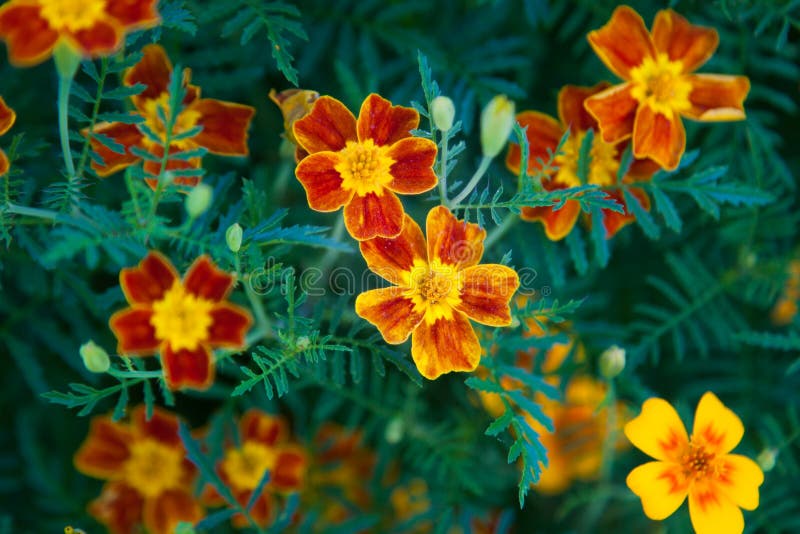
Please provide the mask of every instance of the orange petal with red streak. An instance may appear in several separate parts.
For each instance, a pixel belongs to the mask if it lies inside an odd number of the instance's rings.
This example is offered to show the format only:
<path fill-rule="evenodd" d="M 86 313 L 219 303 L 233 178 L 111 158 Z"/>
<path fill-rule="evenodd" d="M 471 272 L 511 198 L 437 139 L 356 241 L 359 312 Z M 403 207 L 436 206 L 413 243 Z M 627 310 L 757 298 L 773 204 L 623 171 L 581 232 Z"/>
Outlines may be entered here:
<path fill-rule="evenodd" d="M 15 122 L 16 118 L 16 113 L 12 109 L 8 107 L 5 101 L 1 95 L 0 98 L 0 135 L 4 134 L 12 127 Z"/>
<path fill-rule="evenodd" d="M 638 66 L 648 57 L 655 57 L 655 50 L 652 40 L 640 15 L 629 6 L 620 6 L 615 9 L 609 22 L 601 28 L 590 32 L 587 37 L 590 44 L 598 56 L 608 68 L 618 76 L 625 80 L 629 79 L 629 71 Z"/>
<path fill-rule="evenodd" d="M 101 177 L 105 177 L 131 165 L 141 159 L 129 151 L 133 147 L 141 148 L 143 136 L 139 129 L 134 124 L 116 123 L 99 123 L 90 133 L 84 129 L 83 136 L 89 136 L 92 149 L 102 160 L 102 164 L 92 159 L 91 168 Z M 93 134 L 100 134 L 108 137 L 115 142 L 121 144 L 124 148 L 124 153 L 113 151 L 97 139 Z"/>
<path fill-rule="evenodd" d="M 160 443 L 176 447 L 182 447 L 182 442 L 179 435 L 179 418 L 173 413 L 158 407 L 154 407 L 152 416 L 148 421 L 146 408 L 142 405 L 135 407 L 131 415 L 131 426 L 135 431 L 138 438 L 150 438 Z"/>
<path fill-rule="evenodd" d="M 158 159 L 145 159 L 143 165 L 143 170 L 145 174 L 145 181 L 154 191 L 157 187 L 158 183 L 158 178 L 162 173 L 162 161 L 164 153 L 164 149 L 161 145 L 154 143 L 143 137 L 145 149 Z M 201 164 L 201 158 L 197 157 L 188 160 L 173 158 L 168 158 L 163 170 L 167 171 L 197 169 Z M 193 187 L 201 181 L 201 176 L 175 176 L 170 184 Z M 170 147 L 169 153 L 172 154 L 178 153 L 194 147 L 179 147 L 174 145 Z"/>
<path fill-rule="evenodd" d="M 393 287 L 370 290 L 359 294 L 356 300 L 355 309 L 358 315 L 377 327 L 386 342 L 392 344 L 399 344 L 405 342 L 423 318 L 423 313 L 415 310 L 415 306 L 412 300 L 403 294 L 408 290 L 401 287 Z"/>
<path fill-rule="evenodd" d="M 173 534 L 179 522 L 198 523 L 205 515 L 201 506 L 187 490 L 172 489 L 164 492 L 154 499 L 145 500 L 143 512 L 143 523 L 149 533 L 154 534 Z"/>
<path fill-rule="evenodd" d="M 53 48 L 59 39 L 59 34 L 49 26 L 48 22 L 40 16 L 42 6 L 18 1 L 11 1 L 0 7 L 0 38 L 6 41 L 8 47 L 10 63 L 16 66 L 31 66 L 40 63 L 50 56 Z"/>
<path fill-rule="evenodd" d="M 155 354 L 162 342 L 156 337 L 155 329 L 151 323 L 153 313 L 152 309 L 129 308 L 114 313 L 109 320 L 109 326 L 114 333 L 118 341 L 117 351 L 123 355 L 138 355 L 142 356 Z"/>
<path fill-rule="evenodd" d="M 545 233 L 548 239 L 552 241 L 559 241 L 568 235 L 572 230 L 581 212 L 580 203 L 575 200 L 567 200 L 563 206 L 557 210 L 552 207 L 524 207 L 521 211 L 521 219 L 529 221 L 540 221 L 544 225 Z"/>
<path fill-rule="evenodd" d="M 321 152 L 311 154 L 302 159 L 297 166 L 295 172 L 297 178 L 305 189 L 309 206 L 316 211 L 327 212 L 335 211 L 348 203 L 353 198 L 353 190 L 346 190 L 342 188 L 342 177 L 334 167 L 340 160 L 340 156 L 334 152 Z"/>
<path fill-rule="evenodd" d="M 425 239 L 418 224 L 407 215 L 405 215 L 401 234 L 394 238 L 377 238 L 359 243 L 360 250 L 370 270 L 387 280 L 397 285 L 406 286 L 410 283 L 410 276 L 416 262 L 423 262 L 427 264 L 427 256 Z"/>
<path fill-rule="evenodd" d="M 396 162 L 391 165 L 390 172 L 393 179 L 386 187 L 399 194 L 419 194 L 430 190 L 438 184 L 438 179 L 432 168 L 436 159 L 437 149 L 435 144 L 431 140 L 420 138 L 408 138 L 400 140 L 392 145 L 385 154 Z"/>
<path fill-rule="evenodd" d="M 209 328 L 208 335 L 208 342 L 215 347 L 224 347 L 234 349 L 240 349 L 244 347 L 245 343 L 245 335 L 251 326 L 253 321 L 249 312 L 244 308 L 228 303 L 220 303 L 210 313 L 213 322 Z"/>
<path fill-rule="evenodd" d="M 8 171 L 10 167 L 10 163 L 4 151 L 0 148 L 0 176 L 5 175 Z"/>
<path fill-rule="evenodd" d="M 586 99 L 584 104 L 585 108 L 597 121 L 603 140 L 607 143 L 616 143 L 628 138 L 632 135 L 637 110 L 639 103 L 631 94 L 632 85 L 627 83 L 611 87 Z"/>
<path fill-rule="evenodd" d="M 339 151 L 345 147 L 347 141 L 357 141 L 356 120 L 352 113 L 340 101 L 328 96 L 323 96 L 316 101 L 310 113 L 294 123 L 293 134 L 299 145 L 303 147 L 310 154 L 323 151 Z"/>
<path fill-rule="evenodd" d="M 511 324 L 509 301 L 519 286 L 519 277 L 513 269 L 502 265 L 494 264 L 481 264 L 464 269 L 461 273 L 463 285 L 459 295 L 461 300 L 456 309 L 466 314 L 470 319 L 489 326 L 507 326 Z"/>
<path fill-rule="evenodd" d="M 381 146 L 393 144 L 403 138 L 410 137 L 410 131 L 419 127 L 419 114 L 415 109 L 401 106 L 392 106 L 391 102 L 372 92 L 362 103 L 357 123 L 357 135 L 360 142 L 372 139 L 376 145 Z"/>
<path fill-rule="evenodd" d="M 551 116 L 535 111 L 525 111 L 517 114 L 516 119 L 522 128 L 526 128 L 526 135 L 529 145 L 529 153 L 527 173 L 531 174 L 543 168 L 540 161 L 546 163 L 551 160 L 551 155 L 555 152 L 564 133 L 564 128 Z M 506 167 L 515 174 L 520 174 L 521 158 L 521 150 L 520 145 L 510 142 L 506 158 Z"/>
<path fill-rule="evenodd" d="M 426 222 L 426 228 L 428 255 L 430 261 L 437 259 L 446 264 L 455 265 L 460 269 L 478 264 L 482 256 L 484 247 L 483 243 L 487 232 L 476 224 L 458 220 L 445 206 L 438 206 L 429 211 Z"/>
<path fill-rule="evenodd" d="M 306 468 L 308 463 L 304 452 L 300 447 L 294 446 L 286 446 L 281 448 L 276 461 L 275 466 L 271 474 L 270 485 L 277 490 L 286 492 L 299 490 L 302 486 L 305 475 Z"/>
<path fill-rule="evenodd" d="M 124 79 L 124 85 L 131 86 L 140 83 L 146 86 L 142 93 L 131 98 L 137 107 L 141 110 L 143 101 L 157 98 L 163 93 L 168 92 L 169 85 L 173 67 L 162 46 L 155 44 L 149 44 L 142 48 L 143 57 L 139 62 L 126 72 Z"/>
<path fill-rule="evenodd" d="M 633 153 L 636 158 L 649 158 L 661 165 L 665 170 L 674 170 L 678 165 L 685 150 L 686 143 L 685 130 L 681 118 L 676 113 L 670 118 L 660 113 L 655 113 L 648 105 L 642 105 L 637 112 L 634 125 L 633 138 Z"/>
<path fill-rule="evenodd" d="M 76 469 L 83 473 L 96 478 L 107 479 L 116 477 L 130 455 L 129 445 L 133 437 L 127 426 L 113 421 L 108 416 L 96 416 L 91 421 L 89 431 L 85 440 L 75 455 L 74 462 Z"/>
<path fill-rule="evenodd" d="M 607 191 L 607 196 L 613 199 L 625 209 L 625 213 L 620 213 L 612 210 L 604 209 L 602 211 L 603 218 L 602 223 L 605 229 L 605 238 L 610 239 L 621 229 L 635 220 L 635 216 L 633 215 L 626 202 L 622 193 L 617 191 Z M 650 201 L 645 191 L 640 188 L 631 187 L 628 190 L 638 201 L 641 207 L 648 211 L 650 210 Z"/>
<path fill-rule="evenodd" d="M 688 96 L 692 107 L 682 114 L 697 121 L 733 121 L 745 119 L 744 102 L 750 90 L 750 83 L 748 78 L 743 76 L 732 76 L 709 74 L 698 74 L 687 76 L 693 88 Z"/>
<path fill-rule="evenodd" d="M 287 425 L 285 421 L 282 417 L 270 415 L 256 409 L 249 409 L 242 417 L 239 424 L 241 442 L 252 440 L 271 447 L 283 442 L 287 441 L 289 433 Z"/>
<path fill-rule="evenodd" d="M 586 110 L 584 106 L 585 100 L 592 95 L 597 94 L 612 86 L 609 82 L 603 81 L 591 87 L 568 85 L 564 86 L 559 92 L 558 97 L 558 113 L 560 121 L 565 127 L 569 127 L 573 133 L 578 132 L 583 132 L 592 129 L 597 129 L 597 121 Z"/>
<path fill-rule="evenodd" d="M 164 293 L 178 280 L 178 274 L 167 258 L 157 251 L 150 251 L 146 257 L 135 267 L 122 269 L 120 273 L 120 284 L 128 302 L 134 305 L 141 305 L 150 304 L 162 298 Z"/>
<path fill-rule="evenodd" d="M 183 283 L 186 291 L 204 299 L 218 302 L 226 298 L 233 286 L 234 280 L 233 276 L 229 273 L 218 268 L 216 266 L 209 256 L 203 255 L 195 260 L 186 273 Z"/>
<path fill-rule="evenodd" d="M 445 373 L 456 371 L 472 371 L 477 367 L 480 360 L 481 348 L 473 328 L 466 316 L 460 312 L 454 311 L 451 319 L 440 318 L 430 325 L 427 321 L 422 321 L 414 331 L 412 337 L 412 357 L 420 373 L 426 378 L 433 380 Z"/>
<path fill-rule="evenodd" d="M 659 53 L 666 53 L 671 61 L 680 61 L 684 73 L 692 72 L 701 66 L 712 56 L 718 45 L 719 37 L 715 29 L 690 24 L 685 18 L 670 9 L 658 11 L 653 24 L 652 37 L 655 48 Z"/>
<path fill-rule="evenodd" d="M 255 521 L 258 526 L 265 527 L 270 525 L 274 522 L 276 515 L 276 506 L 275 499 L 272 495 L 264 490 L 255 502 L 249 512 L 250 517 Z M 243 514 L 239 513 L 233 516 L 231 520 L 232 525 L 238 529 L 242 529 L 251 528 L 252 526 L 246 517 Z M 241 495 L 236 497 L 238 502 L 243 506 L 246 506 L 252 496 L 252 492 L 243 492 Z"/>
<path fill-rule="evenodd" d="M 355 195 L 345 207 L 344 212 L 344 218 L 345 226 L 352 237 L 359 241 L 368 240 L 377 237 L 393 238 L 401 233 L 404 216 L 403 207 L 398 197 L 392 192 L 385 189 L 381 194 L 370 193 L 364 196 Z"/>
<path fill-rule="evenodd" d="M 122 45 L 124 35 L 123 28 L 113 19 L 107 20 L 99 20 L 92 26 L 88 28 L 80 30 L 70 35 L 69 39 L 78 45 L 80 51 L 86 55 L 92 57 L 107 55 L 115 51 Z"/>
<path fill-rule="evenodd" d="M 111 534 L 134 534 L 141 523 L 144 500 L 138 491 L 119 481 L 111 481 L 104 485 L 100 495 L 89 503 L 88 508 L 89 514 L 106 527 Z"/>
<path fill-rule="evenodd" d="M 192 104 L 190 110 L 202 114 L 196 125 L 202 126 L 203 130 L 193 138 L 194 142 L 216 154 L 236 156 L 244 156 L 248 154 L 248 130 L 255 110 L 252 106 L 243 105 L 211 99 L 201 99 Z"/>
<path fill-rule="evenodd" d="M 206 347 L 200 345 L 194 350 L 182 349 L 175 351 L 167 344 L 162 351 L 161 357 L 164 376 L 167 386 L 172 390 L 187 388 L 198 390 L 207 390 L 214 381 L 214 365 L 211 355 Z"/>
<path fill-rule="evenodd" d="M 157 8 L 157 0 L 107 0 L 105 11 L 124 26 L 126 30 L 146 28 L 156 25 L 160 20 Z"/>

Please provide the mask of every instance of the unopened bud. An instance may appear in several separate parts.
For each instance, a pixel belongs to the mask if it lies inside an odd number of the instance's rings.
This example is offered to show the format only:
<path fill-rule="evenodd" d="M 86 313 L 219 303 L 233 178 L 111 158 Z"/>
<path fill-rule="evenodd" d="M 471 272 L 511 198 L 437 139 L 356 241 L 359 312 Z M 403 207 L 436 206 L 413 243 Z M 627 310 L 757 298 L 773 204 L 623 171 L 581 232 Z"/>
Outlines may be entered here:
<path fill-rule="evenodd" d="M 213 198 L 213 188 L 206 184 L 200 183 L 191 190 L 186 199 L 185 204 L 187 212 L 193 220 L 201 215 L 209 208 Z"/>
<path fill-rule="evenodd" d="M 179 522 L 175 527 L 174 534 L 195 534 L 196 530 L 192 524 L 187 522 Z"/>
<path fill-rule="evenodd" d="M 778 450 L 774 448 L 767 448 L 760 453 L 756 459 L 757 463 L 764 472 L 769 472 L 775 467 L 778 454 Z"/>
<path fill-rule="evenodd" d="M 228 227 L 225 234 L 226 242 L 228 247 L 231 252 L 237 253 L 241 247 L 243 236 L 243 229 L 238 223 L 234 223 Z"/>
<path fill-rule="evenodd" d="M 449 131 L 453 125 L 455 114 L 455 109 L 453 101 L 449 98 L 445 96 L 436 96 L 431 103 L 431 113 L 435 127 L 444 132 Z"/>
<path fill-rule="evenodd" d="M 481 115 L 481 144 L 484 157 L 493 158 L 498 155 L 505 145 L 513 128 L 515 109 L 514 103 L 504 95 L 497 95 L 484 108 Z"/>
<path fill-rule="evenodd" d="M 296 339 L 296 346 L 299 351 L 304 351 L 308 349 L 310 347 L 311 343 L 310 338 L 306 336 L 302 336 Z"/>
<path fill-rule="evenodd" d="M 101 347 L 91 340 L 81 346 L 79 352 L 85 366 L 90 372 L 97 373 L 104 373 L 108 371 L 110 367 L 110 359 L 108 353 Z"/>
<path fill-rule="evenodd" d="M 622 372 L 626 363 L 626 353 L 625 349 L 613 344 L 601 354 L 599 364 L 600 371 L 603 377 L 610 379 L 614 378 Z"/>
<path fill-rule="evenodd" d="M 385 438 L 387 442 L 391 444 L 395 444 L 401 441 L 404 433 L 404 424 L 401 418 L 395 416 L 387 425 L 385 431 Z"/>

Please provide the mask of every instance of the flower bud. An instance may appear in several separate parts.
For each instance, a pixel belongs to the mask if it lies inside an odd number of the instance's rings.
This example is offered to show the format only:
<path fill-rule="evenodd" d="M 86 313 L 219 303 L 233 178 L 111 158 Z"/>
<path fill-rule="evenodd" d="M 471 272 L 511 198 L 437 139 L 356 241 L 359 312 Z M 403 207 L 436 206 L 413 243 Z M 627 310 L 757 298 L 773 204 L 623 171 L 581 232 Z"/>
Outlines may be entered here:
<path fill-rule="evenodd" d="M 174 534 L 196 534 L 196 530 L 192 524 L 187 522 L 179 522 L 175 527 Z"/>
<path fill-rule="evenodd" d="M 626 353 L 625 349 L 613 344 L 601 354 L 599 364 L 600 371 L 603 377 L 608 379 L 612 379 L 619 375 L 624 369 L 626 362 Z"/>
<path fill-rule="evenodd" d="M 385 429 L 385 433 L 384 435 L 387 442 L 391 444 L 395 444 L 401 441 L 404 433 L 404 424 L 401 418 L 395 417 L 389 421 Z"/>
<path fill-rule="evenodd" d="M 293 126 L 296 121 L 301 119 L 311 112 L 314 104 L 319 98 L 319 93 L 311 90 L 297 89 L 290 89 L 279 92 L 272 89 L 268 96 L 280 109 L 284 120 L 285 137 L 293 144 L 297 143 L 293 131 Z"/>
<path fill-rule="evenodd" d="M 230 251 L 236 253 L 240 250 L 242 242 L 243 234 L 242 227 L 237 223 L 233 223 L 235 224 L 230 225 L 226 231 L 225 236 L 227 245 Z"/>
<path fill-rule="evenodd" d="M 449 131 L 453 125 L 455 114 L 454 102 L 449 98 L 445 96 L 436 96 L 431 103 L 431 111 L 433 122 L 436 128 L 444 132 Z"/>
<path fill-rule="evenodd" d="M 493 158 L 498 155 L 505 145 L 513 128 L 515 109 L 514 103 L 508 99 L 505 95 L 497 95 L 484 108 L 481 115 L 481 144 L 484 157 Z"/>
<path fill-rule="evenodd" d="M 81 346 L 79 352 L 85 366 L 91 373 L 104 373 L 108 371 L 110 367 L 110 359 L 108 353 L 101 347 L 91 340 Z"/>
<path fill-rule="evenodd" d="M 308 349 L 311 345 L 311 342 L 308 336 L 302 336 L 296 339 L 296 348 L 300 351 L 304 351 Z"/>
<path fill-rule="evenodd" d="M 190 217 L 190 218 L 195 219 L 204 213 L 209 207 L 213 198 L 213 188 L 206 184 L 200 183 L 191 190 L 186 199 L 185 204 L 186 210 Z"/>
<path fill-rule="evenodd" d="M 778 450 L 774 448 L 767 448 L 760 453 L 756 459 L 757 463 L 764 472 L 769 472 L 775 467 L 778 454 Z"/>

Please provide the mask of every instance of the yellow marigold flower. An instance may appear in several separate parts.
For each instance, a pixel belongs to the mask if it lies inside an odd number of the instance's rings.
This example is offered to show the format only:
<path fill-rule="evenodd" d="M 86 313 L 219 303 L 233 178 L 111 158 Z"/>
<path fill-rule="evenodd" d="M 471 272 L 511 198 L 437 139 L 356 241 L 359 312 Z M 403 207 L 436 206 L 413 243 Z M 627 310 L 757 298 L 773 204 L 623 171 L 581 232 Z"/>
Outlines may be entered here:
<path fill-rule="evenodd" d="M 758 488 L 764 480 L 763 472 L 753 460 L 744 456 L 730 453 L 741 440 L 744 430 L 741 420 L 712 393 L 706 392 L 697 406 L 692 434 L 688 436 L 685 428 L 677 413 L 667 401 L 659 398 L 650 398 L 644 403 L 641 414 L 626 425 L 624 432 L 633 445 L 655 459 L 634 469 L 627 477 L 627 485 L 641 499 L 645 514 L 651 519 L 663 520 L 677 510 L 688 496 L 691 521 L 697 534 L 740 534 L 744 528 L 744 519 L 740 508 L 753 511 L 759 504 Z"/>

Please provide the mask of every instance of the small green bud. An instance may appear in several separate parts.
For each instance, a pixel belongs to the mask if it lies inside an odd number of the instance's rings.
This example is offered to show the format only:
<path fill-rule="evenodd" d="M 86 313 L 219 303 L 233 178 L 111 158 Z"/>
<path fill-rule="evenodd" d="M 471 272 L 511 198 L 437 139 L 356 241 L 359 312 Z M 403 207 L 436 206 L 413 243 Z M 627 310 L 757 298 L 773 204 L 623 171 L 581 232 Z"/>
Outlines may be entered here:
<path fill-rule="evenodd" d="M 311 342 L 308 336 L 302 336 L 296 339 L 296 347 L 299 351 L 303 351 L 307 350 L 310 346 Z"/>
<path fill-rule="evenodd" d="M 603 377 L 608 379 L 612 379 L 619 375 L 624 370 L 626 362 L 626 353 L 625 349 L 613 344 L 601 354 L 599 364 L 600 371 Z"/>
<path fill-rule="evenodd" d="M 445 96 L 436 96 L 431 103 L 431 113 L 435 127 L 444 132 L 449 131 L 453 125 L 455 114 L 455 109 L 453 101 L 449 98 Z"/>
<path fill-rule="evenodd" d="M 774 448 L 767 448 L 760 453 L 756 459 L 757 464 L 761 467 L 762 471 L 767 472 L 771 471 L 775 467 L 778 454 L 778 450 Z"/>
<path fill-rule="evenodd" d="M 213 198 L 213 188 L 206 184 L 200 183 L 191 190 L 186 199 L 185 204 L 186 210 L 190 217 L 190 218 L 195 219 L 204 213 L 209 207 Z"/>
<path fill-rule="evenodd" d="M 79 352 L 85 366 L 90 372 L 97 373 L 104 373 L 108 371 L 110 367 L 110 359 L 108 353 L 101 347 L 91 340 L 81 346 Z"/>
<path fill-rule="evenodd" d="M 57 72 L 60 78 L 70 80 L 74 77 L 80 64 L 82 58 L 76 49 L 72 46 L 67 44 L 66 40 L 60 40 L 53 50 L 53 57 Z"/>
<path fill-rule="evenodd" d="M 497 156 L 506 144 L 513 128 L 515 111 L 515 104 L 504 95 L 498 95 L 493 98 L 484 108 L 481 115 L 481 143 L 484 156 L 490 158 Z"/>
<path fill-rule="evenodd" d="M 196 531 L 191 523 L 185 522 L 179 522 L 175 527 L 174 534 L 195 534 Z"/>
<path fill-rule="evenodd" d="M 241 247 L 243 235 L 243 229 L 238 223 L 234 223 L 228 227 L 225 234 L 226 242 L 228 247 L 231 252 L 237 253 Z"/>
<path fill-rule="evenodd" d="M 404 431 L 404 424 L 401 418 L 397 417 L 391 419 L 387 425 L 385 431 L 385 438 L 387 442 L 391 444 L 395 444 L 401 441 L 403 437 Z"/>

